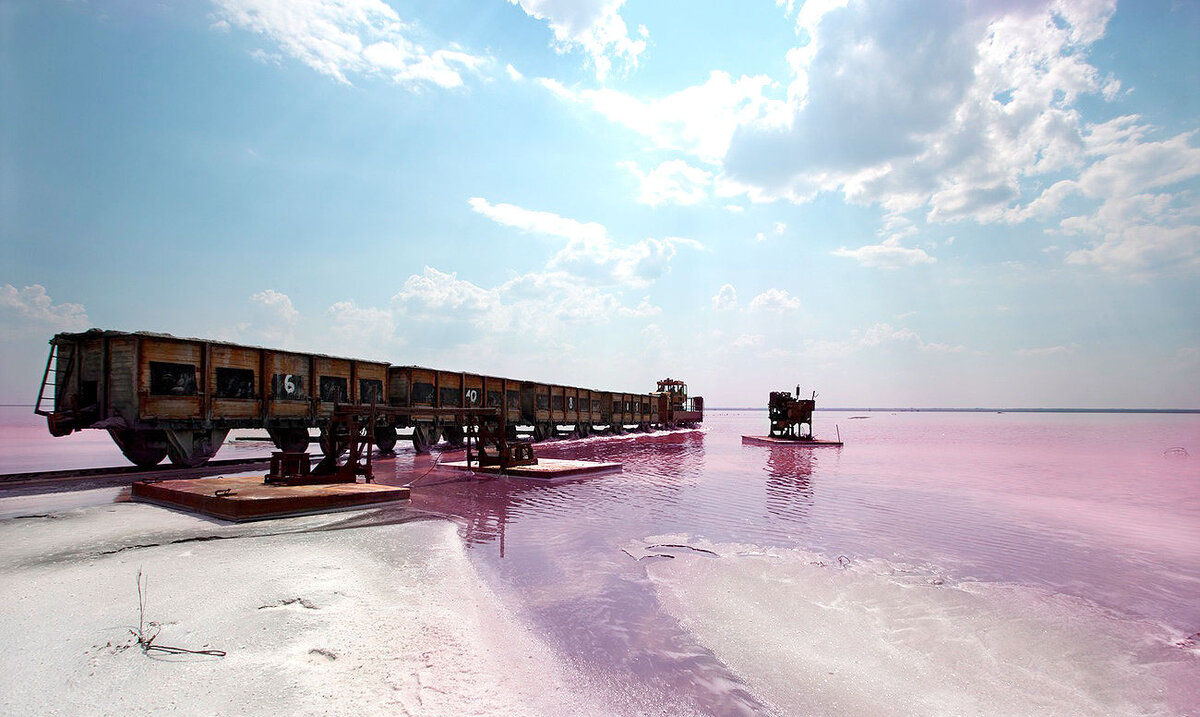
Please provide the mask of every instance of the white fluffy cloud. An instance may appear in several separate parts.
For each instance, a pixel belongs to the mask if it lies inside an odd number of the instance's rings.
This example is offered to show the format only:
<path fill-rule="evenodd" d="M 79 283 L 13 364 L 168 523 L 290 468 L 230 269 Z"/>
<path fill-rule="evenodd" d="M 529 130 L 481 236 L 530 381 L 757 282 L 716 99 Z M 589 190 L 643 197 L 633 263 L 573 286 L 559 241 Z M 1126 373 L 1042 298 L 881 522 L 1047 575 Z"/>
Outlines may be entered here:
<path fill-rule="evenodd" d="M 788 54 L 789 77 L 733 76 L 715 70 L 704 83 L 649 99 L 607 89 L 573 91 L 550 79 L 541 83 L 566 101 L 582 104 L 646 137 L 656 150 L 685 153 L 711 168 L 684 173 L 689 164 L 677 158 L 639 174 L 643 201 L 653 204 L 743 195 L 756 202 L 779 200 L 806 202 L 822 192 L 841 194 L 847 201 L 884 208 L 885 224 L 906 220 L 914 233 L 928 224 L 967 221 L 985 224 L 1039 221 L 1078 239 L 1062 253 L 1069 262 L 1114 270 L 1156 271 L 1168 267 L 1200 268 L 1200 203 L 1181 186 L 1200 177 L 1200 154 L 1193 132 L 1163 138 L 1133 116 L 1094 125 L 1084 121 L 1080 99 L 1110 101 L 1124 96 L 1121 83 L 1089 63 L 1089 50 L 1103 37 L 1115 7 L 1115 0 L 1022 0 L 1013 4 L 948 0 L 909 6 L 878 0 L 810 0 L 804 3 L 780 2 L 795 17 L 798 43 Z M 880 243 L 835 252 L 871 266 L 897 268 L 935 261 L 925 250 L 901 245 L 902 235 L 883 230 Z"/>
<path fill-rule="evenodd" d="M 294 348 L 296 331 L 300 318 L 300 313 L 294 306 L 289 296 L 273 289 L 268 289 L 252 294 L 249 298 L 251 305 L 245 315 L 246 320 L 238 323 L 227 338 L 234 340 L 286 348 Z"/>
<path fill-rule="evenodd" d="M 35 284 L 18 289 L 7 283 L 0 287 L 0 321 L 10 330 L 57 331 L 79 331 L 88 328 L 89 320 L 83 305 L 72 303 L 55 303 L 41 284 Z"/>
<path fill-rule="evenodd" d="M 482 198 L 469 199 L 470 206 L 478 213 L 501 225 L 516 228 L 528 233 L 567 240 L 565 244 L 548 262 L 547 270 L 566 272 L 600 285 L 646 286 L 666 272 L 679 247 L 703 248 L 696 240 L 679 237 L 647 238 L 626 246 L 617 245 L 603 225 L 593 222 L 581 222 L 549 212 L 530 210 L 511 204 L 493 204 Z"/>
<path fill-rule="evenodd" d="M 772 288 L 752 298 L 748 307 L 753 311 L 764 311 L 778 313 L 798 310 L 800 306 L 800 299 L 791 296 L 786 290 Z"/>
<path fill-rule="evenodd" d="M 557 47 L 564 52 L 578 47 L 587 54 L 598 80 L 604 81 L 617 61 L 622 68 L 636 68 L 638 57 L 646 48 L 646 28 L 639 28 L 640 39 L 631 38 L 626 25 L 619 12 L 625 0 L 508 0 L 514 4 L 519 5 L 529 16 L 546 21 L 553 33 Z"/>
<path fill-rule="evenodd" d="M 842 247 L 831 252 L 834 256 L 850 258 L 855 260 L 868 267 L 888 269 L 894 269 L 932 263 L 937 260 L 921 249 L 902 247 L 897 237 L 891 237 L 876 245 L 867 245 L 852 250 Z"/>
<path fill-rule="evenodd" d="M 348 83 L 348 75 L 358 74 L 388 77 L 399 84 L 410 85 L 430 84 L 448 88 L 462 85 L 464 73 L 476 73 L 489 61 L 452 46 L 430 51 L 411 39 L 413 27 L 402 20 L 393 8 L 381 0 L 213 0 L 216 6 L 216 29 L 240 28 L 260 35 L 271 42 L 284 54 L 295 58 L 317 71 Z"/>
<path fill-rule="evenodd" d="M 855 330 L 847 340 L 820 340 L 807 342 L 800 355 L 816 360 L 843 359 L 851 354 L 865 349 L 874 350 L 894 345 L 909 346 L 926 353 L 961 353 L 967 351 L 966 346 L 932 342 L 927 342 L 915 331 L 906 327 L 895 327 L 887 323 L 877 323 L 864 330 Z"/>
<path fill-rule="evenodd" d="M 634 162 L 624 162 L 620 164 L 640 179 L 639 201 L 652 206 L 658 206 L 665 203 L 684 205 L 694 205 L 706 199 L 713 180 L 712 173 L 690 165 L 682 160 L 667 160 L 647 172 L 643 172 Z"/>
<path fill-rule="evenodd" d="M 774 84 L 767 76 L 741 77 L 735 81 L 727 72 L 713 71 L 704 84 L 687 88 L 659 98 L 641 99 L 626 93 L 606 88 L 575 91 L 554 80 L 541 78 L 540 84 L 562 99 L 587 106 L 611 120 L 649 138 L 658 148 L 684 151 L 709 164 L 720 164 L 738 127 L 778 110 L 783 104 L 766 96 L 765 90 Z"/>
<path fill-rule="evenodd" d="M 737 306 L 738 301 L 735 287 L 728 283 L 721 286 L 717 294 L 712 297 L 712 304 L 714 309 L 721 310 L 733 309 Z"/>
<path fill-rule="evenodd" d="M 944 221 L 967 217 L 994 219 L 999 211 L 1017 199 L 1025 179 L 1070 167 L 1079 160 L 1081 122 L 1073 104 L 1081 94 L 1113 94 L 1120 87 L 1087 63 L 1085 49 L 1100 37 L 1114 6 L 1110 1 L 1069 5 L 1048 0 L 1006 4 L 949 2 L 902 6 L 880 0 L 866 0 L 841 7 L 825 7 L 808 20 L 813 40 L 789 57 L 793 71 L 786 122 L 773 115 L 744 126 L 734 139 L 725 166 L 731 178 L 767 195 L 803 199 L 823 190 L 837 190 L 856 202 L 879 202 L 895 212 L 926 208 L 931 221 Z"/>
<path fill-rule="evenodd" d="M 360 307 L 352 300 L 335 302 L 326 312 L 326 316 L 330 322 L 331 333 L 341 345 L 353 343 L 374 349 L 374 355 L 378 358 L 386 358 L 388 352 L 382 349 L 398 344 L 395 334 L 396 318 L 392 311 L 375 307 Z"/>

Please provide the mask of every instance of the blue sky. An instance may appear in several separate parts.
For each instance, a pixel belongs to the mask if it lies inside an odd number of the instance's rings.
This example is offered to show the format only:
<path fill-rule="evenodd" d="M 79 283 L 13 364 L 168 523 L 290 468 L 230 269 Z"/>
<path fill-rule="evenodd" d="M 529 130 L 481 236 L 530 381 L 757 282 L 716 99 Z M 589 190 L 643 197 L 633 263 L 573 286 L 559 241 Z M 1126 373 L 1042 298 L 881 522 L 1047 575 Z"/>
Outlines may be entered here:
<path fill-rule="evenodd" d="M 526 0 L 216 0 L 206 3 L 7 1 L 0 15 L 0 402 L 32 400 L 52 333 L 91 327 L 158 331 L 611 389 L 648 390 L 661 376 L 683 377 L 713 405 L 764 406 L 767 392 L 800 385 L 828 406 L 1200 407 L 1200 4 L 1189 2 L 1002 2 Z"/>

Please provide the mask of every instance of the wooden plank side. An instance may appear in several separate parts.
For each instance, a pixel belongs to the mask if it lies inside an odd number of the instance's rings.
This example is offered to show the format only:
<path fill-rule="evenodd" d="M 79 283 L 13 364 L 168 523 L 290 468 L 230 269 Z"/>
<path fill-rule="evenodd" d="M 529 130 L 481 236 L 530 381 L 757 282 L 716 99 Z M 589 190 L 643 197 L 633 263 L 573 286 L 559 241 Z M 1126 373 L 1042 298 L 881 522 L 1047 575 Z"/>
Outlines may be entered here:
<path fill-rule="evenodd" d="M 388 375 L 388 365 L 383 363 L 360 361 L 354 361 L 354 400 L 359 403 L 368 405 L 374 403 L 381 405 L 388 405 L 388 391 L 387 387 Z"/>
<path fill-rule="evenodd" d="M 450 408 L 462 407 L 463 399 L 463 389 L 462 384 L 463 374 L 454 372 L 437 371 L 437 384 L 438 390 L 437 405 L 441 407 Z"/>
<path fill-rule="evenodd" d="M 202 400 L 205 378 L 201 372 L 204 343 L 197 341 L 174 340 L 146 337 L 140 337 L 138 356 L 138 391 L 141 407 L 139 416 L 162 420 L 203 421 Z"/>
<path fill-rule="evenodd" d="M 473 374 L 463 374 L 463 405 L 466 407 L 483 407 L 485 402 L 484 383 L 484 377 Z"/>
<path fill-rule="evenodd" d="M 109 340 L 109 348 L 108 403 L 106 415 L 117 415 L 129 422 L 135 422 L 138 417 L 137 377 L 138 373 L 137 361 L 136 340 L 129 337 L 114 337 Z"/>
<path fill-rule="evenodd" d="M 269 424 L 282 419 L 291 422 L 307 421 L 311 418 L 313 382 L 310 373 L 310 356 L 296 353 L 270 350 L 264 350 L 262 365 L 263 375 L 260 380 L 266 397 L 266 419 Z"/>
<path fill-rule="evenodd" d="M 388 370 L 388 402 L 390 406 L 405 407 L 410 406 L 410 394 L 411 380 L 409 367 L 391 366 Z"/>
<path fill-rule="evenodd" d="M 219 423 L 233 420 L 244 422 L 259 415 L 261 408 L 260 400 L 263 396 L 263 381 L 260 375 L 262 349 L 213 344 L 209 348 L 208 385 L 213 387 L 211 402 L 211 419 Z"/>
<path fill-rule="evenodd" d="M 564 389 L 565 399 L 565 409 L 564 422 L 574 424 L 579 422 L 578 399 L 579 389 L 568 387 Z"/>
<path fill-rule="evenodd" d="M 317 356 L 313 356 L 312 361 L 314 376 L 313 396 L 318 400 L 318 417 L 328 418 L 337 403 L 346 403 L 351 402 L 353 377 L 352 364 L 351 360 Z"/>
<path fill-rule="evenodd" d="M 556 423 L 561 423 L 565 422 L 565 387 L 559 386 L 550 386 L 550 421 Z"/>

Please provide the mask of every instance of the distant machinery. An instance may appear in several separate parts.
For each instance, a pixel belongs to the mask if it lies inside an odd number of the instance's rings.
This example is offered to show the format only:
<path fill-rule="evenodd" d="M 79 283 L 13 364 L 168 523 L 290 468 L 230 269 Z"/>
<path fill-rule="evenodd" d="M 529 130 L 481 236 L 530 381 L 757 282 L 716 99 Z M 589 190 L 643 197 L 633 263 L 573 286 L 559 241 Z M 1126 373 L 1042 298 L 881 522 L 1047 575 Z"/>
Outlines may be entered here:
<path fill-rule="evenodd" d="M 779 391 L 770 393 L 768 409 L 770 425 L 769 435 L 772 437 L 799 440 L 812 440 L 812 416 L 815 409 L 815 390 L 809 399 L 800 399 L 800 387 L 796 386 L 795 397 L 791 392 Z"/>

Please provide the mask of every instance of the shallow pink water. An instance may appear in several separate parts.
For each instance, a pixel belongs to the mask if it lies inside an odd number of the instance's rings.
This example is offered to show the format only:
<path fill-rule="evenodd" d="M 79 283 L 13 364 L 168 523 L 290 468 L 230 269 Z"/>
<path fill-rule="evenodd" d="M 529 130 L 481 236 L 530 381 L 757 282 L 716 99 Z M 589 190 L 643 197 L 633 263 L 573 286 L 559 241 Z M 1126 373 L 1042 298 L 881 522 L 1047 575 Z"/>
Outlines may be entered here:
<path fill-rule="evenodd" d="M 926 565 L 948 580 L 1028 586 L 1089 604 L 1122 620 L 1162 626 L 1172 641 L 1200 632 L 1200 415 L 915 413 L 817 413 L 817 436 L 833 437 L 836 424 L 846 445 L 841 449 L 742 445 L 740 436 L 765 433 L 765 413 L 757 411 L 710 412 L 705 430 L 538 444 L 539 456 L 621 462 L 624 472 L 550 482 L 506 478 L 468 479 L 437 466 L 438 457 L 416 456 L 408 449 L 376 464 L 381 482 L 415 483 L 411 507 L 454 518 L 474 560 L 504 600 L 630 713 L 754 714 L 769 711 L 753 697 L 753 690 L 660 605 L 645 565 L 623 550 L 632 543 L 668 533 L 710 543 L 805 549 L 830 562 L 880 560 Z M 0 435 L 0 471 L 121 464 L 122 459 L 102 432 L 88 432 L 54 442 L 37 423 L 11 418 Z M 1173 669 L 1167 713 L 1190 714 L 1200 698 L 1200 655 L 1162 643 L 1160 658 Z M 233 447 L 235 451 L 266 453 L 270 446 Z"/>
<path fill-rule="evenodd" d="M 828 556 L 829 562 L 875 558 L 931 565 L 949 578 L 1028 585 L 1079 598 L 1119 614 L 1165 625 L 1182 639 L 1200 629 L 1200 415 L 1151 415 L 924 413 L 818 414 L 817 435 L 830 438 L 838 426 L 846 447 L 814 449 L 742 445 L 740 436 L 765 433 L 764 412 L 713 412 L 704 431 L 538 446 L 539 456 L 623 462 L 624 473 L 550 484 L 521 480 L 447 483 L 415 490 L 413 506 L 456 516 L 479 564 L 514 595 L 524 614 L 579 662 L 618 684 L 627 682 L 653 695 L 651 702 L 709 713 L 760 712 L 761 707 L 723 665 L 661 612 L 642 566 L 620 549 L 649 535 L 678 534 L 713 542 L 803 548 Z M 1164 454 L 1171 447 L 1186 447 L 1191 458 Z"/>

